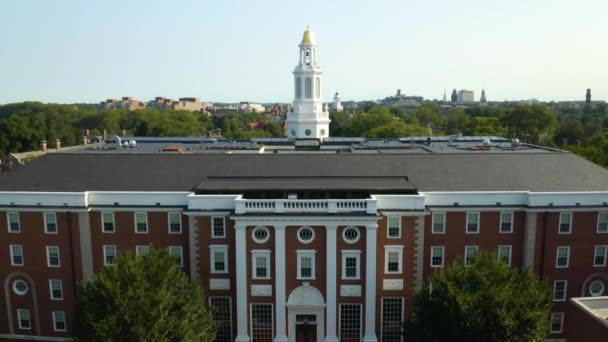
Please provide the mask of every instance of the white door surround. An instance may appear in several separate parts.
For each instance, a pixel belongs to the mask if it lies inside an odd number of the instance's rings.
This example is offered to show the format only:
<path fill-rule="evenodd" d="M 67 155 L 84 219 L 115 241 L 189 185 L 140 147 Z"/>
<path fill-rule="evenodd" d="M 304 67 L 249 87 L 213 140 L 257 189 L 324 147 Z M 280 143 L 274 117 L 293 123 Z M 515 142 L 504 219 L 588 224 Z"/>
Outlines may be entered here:
<path fill-rule="evenodd" d="M 318 289 L 305 283 L 303 286 L 298 287 L 292 291 L 286 304 L 288 311 L 288 342 L 295 342 L 296 336 L 296 315 L 315 315 L 316 319 L 317 339 L 319 342 L 324 340 L 325 323 L 324 320 L 324 310 L 326 306 L 325 302 L 321 293 Z"/>

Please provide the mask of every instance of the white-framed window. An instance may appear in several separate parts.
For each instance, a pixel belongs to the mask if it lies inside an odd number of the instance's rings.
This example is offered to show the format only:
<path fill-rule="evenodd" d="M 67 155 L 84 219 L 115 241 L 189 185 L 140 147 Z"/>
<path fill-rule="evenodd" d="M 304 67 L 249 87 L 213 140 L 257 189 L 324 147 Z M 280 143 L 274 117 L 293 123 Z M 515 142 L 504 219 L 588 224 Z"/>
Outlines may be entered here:
<path fill-rule="evenodd" d="M 404 301 L 403 297 L 382 297 L 381 325 L 380 340 L 383 341 L 389 341 L 400 342 L 402 339 L 402 329 L 403 321 Z"/>
<path fill-rule="evenodd" d="M 511 266 L 512 252 L 512 246 L 510 245 L 500 245 L 498 246 L 498 250 L 497 252 L 499 260 L 501 260 L 505 265 L 510 266 Z"/>
<path fill-rule="evenodd" d="M 401 236 L 401 217 L 399 216 L 388 216 L 387 220 L 388 222 L 387 237 L 390 238 L 400 238 Z"/>
<path fill-rule="evenodd" d="M 23 266 L 24 264 L 24 260 L 23 249 L 21 245 L 12 244 L 8 246 L 10 247 L 9 248 L 11 260 L 11 265 L 14 266 Z"/>
<path fill-rule="evenodd" d="M 569 267 L 570 246 L 559 246 L 558 248 L 557 246 L 556 261 L 556 268 L 565 268 Z"/>
<path fill-rule="evenodd" d="M 44 221 L 45 233 L 48 234 L 56 234 L 58 233 L 57 220 L 56 213 L 52 213 L 46 212 L 48 213 L 44 213 Z"/>
<path fill-rule="evenodd" d="M 252 238 L 256 243 L 260 244 L 264 243 L 268 241 L 270 237 L 270 233 L 268 228 L 264 226 L 256 226 L 252 231 Z M 299 237 L 299 230 L 298 232 L 298 239 Z M 302 229 L 301 227 L 300 230 Z"/>
<path fill-rule="evenodd" d="M 114 265 L 117 254 L 117 250 L 116 245 L 103 245 L 103 254 L 104 266 L 107 266 Z"/>
<path fill-rule="evenodd" d="M 342 250 L 342 279 L 354 279 L 352 280 L 360 279 L 360 260 L 361 250 Z"/>
<path fill-rule="evenodd" d="M 114 233 L 115 231 L 115 222 L 114 213 L 112 212 L 102 212 L 101 215 L 102 233 Z"/>
<path fill-rule="evenodd" d="M 7 212 L 8 232 L 11 233 L 19 233 L 20 231 L 20 225 L 19 212 L 13 211 L 9 211 L 11 212 Z"/>
<path fill-rule="evenodd" d="M 53 323 L 53 327 L 54 331 L 58 332 L 62 332 L 66 331 L 66 325 L 65 312 L 63 311 L 53 311 L 52 313 Z"/>
<path fill-rule="evenodd" d="M 22 279 L 18 279 L 13 282 L 13 286 L 12 286 L 14 293 L 15 293 L 20 296 L 27 294 L 29 288 L 27 283 Z"/>
<path fill-rule="evenodd" d="M 479 246 L 475 245 L 466 245 L 465 248 L 464 265 L 470 265 L 473 261 L 479 251 Z"/>
<path fill-rule="evenodd" d="M 599 212 L 598 215 L 597 229 L 597 233 L 603 234 L 608 233 L 608 212 Z"/>
<path fill-rule="evenodd" d="M 225 217 L 221 216 L 215 216 L 211 218 L 212 222 L 212 238 L 224 238 L 226 237 L 225 224 Z"/>
<path fill-rule="evenodd" d="M 467 212 L 466 215 L 466 233 L 469 234 L 478 234 L 479 232 L 479 223 L 480 213 L 478 212 Z"/>
<path fill-rule="evenodd" d="M 362 304 L 352 304 L 339 304 L 339 340 L 344 341 L 361 341 L 362 333 Z"/>
<path fill-rule="evenodd" d="M 298 280 L 315 280 L 315 257 L 316 251 L 312 250 L 297 250 L 297 266 L 298 270 L 297 277 Z"/>
<path fill-rule="evenodd" d="M 136 257 L 137 256 L 145 256 L 149 254 L 149 246 L 147 245 L 136 245 L 135 250 Z"/>
<path fill-rule="evenodd" d="M 216 274 L 224 274 L 228 273 L 228 245 L 210 245 L 210 260 L 211 264 L 210 267 L 211 273 Z"/>
<path fill-rule="evenodd" d="M 560 312 L 556 313 L 551 313 L 550 328 L 550 333 L 553 334 L 557 334 L 562 333 L 563 329 L 564 314 L 563 312 Z"/>
<path fill-rule="evenodd" d="M 169 212 L 168 215 L 168 230 L 169 234 L 178 234 L 182 233 L 182 222 L 181 213 L 179 212 Z"/>
<path fill-rule="evenodd" d="M 250 324 L 251 328 L 251 341 L 267 341 L 269 342 L 273 341 L 274 335 L 273 330 L 274 332 L 273 304 L 251 304 L 250 308 L 251 312 L 251 320 Z"/>
<path fill-rule="evenodd" d="M 444 261 L 445 247 L 443 246 L 431 246 L 431 267 L 443 267 L 444 265 Z"/>
<path fill-rule="evenodd" d="M 57 246 L 47 246 L 46 248 L 47 260 L 47 266 L 50 267 L 60 267 L 60 258 L 59 247 Z"/>
<path fill-rule="evenodd" d="M 567 281 L 565 280 L 555 280 L 554 283 L 554 292 L 553 301 L 557 302 L 561 302 L 566 300 L 567 296 Z"/>
<path fill-rule="evenodd" d="M 271 279 L 271 264 L 270 260 L 271 252 L 270 250 L 252 250 L 252 279 Z"/>
<path fill-rule="evenodd" d="M 501 212 L 500 215 L 500 227 L 499 229 L 500 233 L 512 233 L 513 231 L 513 212 L 508 211 L 510 212 Z"/>
<path fill-rule="evenodd" d="M 559 234 L 571 234 L 572 222 L 572 213 L 570 212 L 561 212 L 559 218 Z"/>
<path fill-rule="evenodd" d="M 179 267 L 183 267 L 183 247 L 178 245 L 168 246 L 168 251 L 171 256 L 175 258 L 176 258 L 176 266 Z"/>
<path fill-rule="evenodd" d="M 597 245 L 599 246 L 595 246 L 594 257 L 594 261 L 593 266 L 596 267 L 602 267 L 606 266 L 607 263 L 608 245 Z"/>
<path fill-rule="evenodd" d="M 49 279 L 49 283 L 50 299 L 53 300 L 63 300 L 63 291 L 62 280 L 58 279 Z"/>
<path fill-rule="evenodd" d="M 225 296 L 220 297 L 209 297 L 209 306 L 214 309 L 212 311 L 214 320 L 217 324 L 217 328 L 215 340 L 217 342 L 233 342 L 234 340 L 232 337 L 232 312 L 231 297 Z"/>
<path fill-rule="evenodd" d="M 147 212 L 135 212 L 134 217 L 135 233 L 141 234 L 146 233 L 148 233 L 148 216 Z"/>
<path fill-rule="evenodd" d="M 30 313 L 28 309 L 17 309 L 18 328 L 23 330 L 27 330 L 31 329 Z"/>
<path fill-rule="evenodd" d="M 385 246 L 385 274 L 401 274 L 402 272 L 403 246 L 399 246 L 393 245 L 395 246 Z"/>
<path fill-rule="evenodd" d="M 305 226 L 306 227 L 300 227 L 297 232 L 297 237 L 300 243 L 306 244 L 310 243 L 314 240 L 315 236 L 315 233 L 313 228 Z"/>
<path fill-rule="evenodd" d="M 355 243 L 359 240 L 361 235 L 359 229 L 356 227 L 350 226 L 345 228 L 342 232 L 343 240 L 347 243 L 351 244 Z"/>
<path fill-rule="evenodd" d="M 602 296 L 604 293 L 605 287 L 604 283 L 600 280 L 595 280 L 590 284 L 589 289 L 589 294 L 593 297 Z"/>
<path fill-rule="evenodd" d="M 446 216 L 445 212 L 433 212 L 432 217 L 432 234 L 445 234 L 445 224 L 446 224 L 445 220 Z"/>

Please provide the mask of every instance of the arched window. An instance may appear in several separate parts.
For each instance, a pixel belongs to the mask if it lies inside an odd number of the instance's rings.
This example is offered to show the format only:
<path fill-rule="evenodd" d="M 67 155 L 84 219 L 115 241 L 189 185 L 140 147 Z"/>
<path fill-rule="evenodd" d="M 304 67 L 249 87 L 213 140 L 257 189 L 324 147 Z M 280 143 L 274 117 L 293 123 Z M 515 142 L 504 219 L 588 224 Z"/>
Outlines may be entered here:
<path fill-rule="evenodd" d="M 311 98 L 312 96 L 312 79 L 309 77 L 308 76 L 305 80 L 305 98 Z"/>
<path fill-rule="evenodd" d="M 315 98 L 319 99 L 320 97 L 320 79 L 321 78 L 317 77 L 315 79 Z"/>
<path fill-rule="evenodd" d="M 302 98 L 301 97 L 301 81 L 300 77 L 296 77 L 295 80 L 295 97 L 298 99 Z"/>

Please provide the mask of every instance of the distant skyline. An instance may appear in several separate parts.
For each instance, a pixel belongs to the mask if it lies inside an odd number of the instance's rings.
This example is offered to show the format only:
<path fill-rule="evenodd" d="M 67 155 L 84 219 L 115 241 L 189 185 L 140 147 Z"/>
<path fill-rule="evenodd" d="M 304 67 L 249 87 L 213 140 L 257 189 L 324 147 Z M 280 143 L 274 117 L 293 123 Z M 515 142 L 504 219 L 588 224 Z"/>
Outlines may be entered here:
<path fill-rule="evenodd" d="M 474 90 L 477 101 L 484 87 L 489 101 L 537 99 L 542 101 L 584 100 L 586 88 L 591 88 L 593 100 L 608 100 L 608 26 L 605 21 L 608 14 L 608 0 L 550 0 L 491 2 L 479 0 L 443 1 L 311 1 L 306 2 L 268 1 L 147 1 L 10 0 L 0 3 L 0 104 L 30 100 L 64 103 L 93 102 L 126 96 L 148 101 L 156 96 L 179 97 L 196 96 L 206 101 L 227 102 L 249 101 L 264 102 L 290 102 L 293 98 L 293 80 L 291 72 L 297 63 L 298 45 L 307 24 L 317 35 L 321 66 L 325 69 L 323 101 L 331 101 L 335 91 L 339 91 L 343 100 L 373 100 L 395 94 L 397 88 L 407 95 L 420 95 L 427 99 L 442 99 L 444 88 L 449 96 L 453 88 Z"/>

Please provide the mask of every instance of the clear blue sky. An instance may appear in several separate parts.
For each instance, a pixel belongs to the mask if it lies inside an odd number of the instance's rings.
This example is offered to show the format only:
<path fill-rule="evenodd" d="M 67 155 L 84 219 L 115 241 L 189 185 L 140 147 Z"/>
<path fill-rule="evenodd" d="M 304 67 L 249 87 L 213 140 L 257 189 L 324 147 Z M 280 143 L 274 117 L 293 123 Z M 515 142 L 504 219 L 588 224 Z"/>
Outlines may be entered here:
<path fill-rule="evenodd" d="M 207 1 L 57 0 L 2 0 L 0 4 L 0 103 L 33 100 L 48 102 L 92 102 L 129 95 L 145 101 L 157 96 L 194 96 L 213 101 L 292 101 L 292 72 L 297 61 L 298 45 L 306 25 L 310 23 L 320 46 L 320 61 L 325 70 L 323 97 L 329 101 L 334 91 L 339 90 L 344 100 L 378 99 L 394 93 L 398 87 L 407 94 L 417 94 L 429 98 L 441 98 L 444 89 L 475 89 L 477 98 L 483 86 L 491 100 L 538 98 L 542 100 L 584 99 L 585 88 L 592 88 L 594 99 L 608 100 L 608 0 L 527 0 L 493 1 L 482 0 L 320 1 L 252 1 L 220 0 Z"/>

